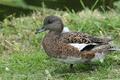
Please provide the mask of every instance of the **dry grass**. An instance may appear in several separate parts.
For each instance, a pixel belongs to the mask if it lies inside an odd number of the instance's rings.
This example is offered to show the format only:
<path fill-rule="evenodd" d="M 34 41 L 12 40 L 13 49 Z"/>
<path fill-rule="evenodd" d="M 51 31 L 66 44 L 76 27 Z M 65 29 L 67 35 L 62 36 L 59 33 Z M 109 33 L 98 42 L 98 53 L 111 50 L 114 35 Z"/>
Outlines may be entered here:
<path fill-rule="evenodd" d="M 58 63 L 58 62 L 48 58 L 48 57 L 44 52 L 40 45 L 41 41 L 45 34 L 44 33 L 36 35 L 34 33 L 36 28 L 43 24 L 42 23 L 42 22 L 45 16 L 54 14 L 55 15 L 60 16 L 63 20 L 65 24 L 65 26 L 68 26 L 71 30 L 76 31 L 87 32 L 87 33 L 92 35 L 105 37 L 107 36 L 111 36 L 114 40 L 114 44 L 115 42 L 118 46 L 120 43 L 120 14 L 114 11 L 113 11 L 102 13 L 96 10 L 95 11 L 91 11 L 87 9 L 77 13 L 71 12 L 54 11 L 52 10 L 42 9 L 44 10 L 34 12 L 34 13 L 29 16 L 22 16 L 18 18 L 16 18 L 12 15 L 5 19 L 4 20 L 0 25 L 0 80 L 49 80 L 47 79 L 54 80 L 104 80 L 119 80 L 120 78 L 120 52 L 114 52 L 114 54 L 112 54 L 108 55 L 103 64 L 98 64 L 97 69 L 92 71 L 88 65 L 84 65 L 80 64 L 81 65 L 75 65 L 76 72 L 74 73 L 69 72 L 69 69 L 67 64 Z"/>

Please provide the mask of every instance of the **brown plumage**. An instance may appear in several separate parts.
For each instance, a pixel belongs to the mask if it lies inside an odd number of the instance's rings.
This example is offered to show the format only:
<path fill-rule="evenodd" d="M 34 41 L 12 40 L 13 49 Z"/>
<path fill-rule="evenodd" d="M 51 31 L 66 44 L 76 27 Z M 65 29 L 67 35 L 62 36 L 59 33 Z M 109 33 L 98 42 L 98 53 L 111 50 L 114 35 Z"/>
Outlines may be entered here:
<path fill-rule="evenodd" d="M 71 64 L 79 63 L 89 61 L 89 62 L 99 60 L 102 58 L 104 58 L 104 54 L 105 56 L 106 52 L 108 52 L 111 47 L 111 45 L 109 43 L 111 40 L 107 38 L 100 38 L 94 37 L 84 33 L 76 32 L 66 32 L 62 33 L 62 31 L 64 27 L 64 26 L 61 19 L 59 17 L 55 16 L 49 16 L 45 18 L 43 25 L 43 27 L 39 29 L 37 29 L 36 33 L 41 32 L 48 30 L 49 31 L 44 38 L 42 42 L 42 45 L 45 51 L 48 55 L 49 56 L 57 59 L 63 62 Z"/>
<path fill-rule="evenodd" d="M 89 35 L 85 33 L 75 32 L 69 32 L 61 34 L 61 38 L 64 42 L 69 43 L 91 43 L 104 44 L 108 44 L 109 41 L 111 41 L 111 39 L 105 38 L 103 39 L 94 37 Z"/>

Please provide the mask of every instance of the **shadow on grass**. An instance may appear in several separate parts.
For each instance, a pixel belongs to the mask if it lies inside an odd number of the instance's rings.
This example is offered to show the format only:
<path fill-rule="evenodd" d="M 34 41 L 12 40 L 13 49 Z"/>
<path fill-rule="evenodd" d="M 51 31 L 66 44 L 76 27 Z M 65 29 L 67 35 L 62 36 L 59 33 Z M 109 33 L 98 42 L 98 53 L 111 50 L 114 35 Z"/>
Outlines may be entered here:
<path fill-rule="evenodd" d="M 70 69 L 69 65 L 70 66 L 69 64 L 64 64 L 66 65 L 62 64 L 61 65 L 63 66 L 57 67 L 56 68 L 52 73 L 53 74 L 61 74 L 74 73 L 83 73 L 81 72 L 90 73 L 91 71 L 95 71 L 98 70 L 100 65 L 103 65 L 101 64 L 85 64 L 81 63 L 83 64 L 74 64 L 73 69 Z"/>

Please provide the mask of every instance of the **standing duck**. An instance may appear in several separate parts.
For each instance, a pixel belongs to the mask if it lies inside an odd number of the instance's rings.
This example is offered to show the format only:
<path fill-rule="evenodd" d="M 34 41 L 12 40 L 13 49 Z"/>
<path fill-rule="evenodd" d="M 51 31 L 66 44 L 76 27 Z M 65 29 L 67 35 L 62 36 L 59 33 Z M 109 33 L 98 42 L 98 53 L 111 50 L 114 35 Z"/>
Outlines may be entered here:
<path fill-rule="evenodd" d="M 110 43 L 111 39 L 105 38 L 100 38 L 94 37 L 90 35 L 84 33 L 78 32 L 72 32 L 66 31 L 68 32 L 63 32 L 64 26 L 63 22 L 62 21 L 59 17 L 55 16 L 47 16 L 44 20 L 43 25 L 42 27 L 36 30 L 36 34 L 44 31 L 48 31 L 48 32 L 45 36 L 42 42 L 42 45 L 44 49 L 48 56 L 56 59 L 62 62 L 70 64 L 70 68 L 72 68 L 74 63 L 75 64 L 90 62 L 98 61 L 103 62 L 105 55 L 110 51 L 115 49 L 110 45 Z"/>

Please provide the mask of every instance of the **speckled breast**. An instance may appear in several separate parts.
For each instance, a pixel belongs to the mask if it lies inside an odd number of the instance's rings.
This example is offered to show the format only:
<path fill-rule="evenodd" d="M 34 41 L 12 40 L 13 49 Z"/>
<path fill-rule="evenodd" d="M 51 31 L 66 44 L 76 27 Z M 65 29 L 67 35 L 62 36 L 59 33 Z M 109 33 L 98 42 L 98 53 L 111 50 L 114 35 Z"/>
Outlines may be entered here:
<path fill-rule="evenodd" d="M 72 46 L 67 44 L 68 43 L 64 43 L 64 41 L 62 41 L 58 35 L 54 35 L 48 34 L 44 37 L 42 44 L 43 47 L 45 51 L 48 55 L 49 56 L 57 58 L 66 58 L 70 56 L 77 57 L 81 56 L 80 55 L 80 51 Z"/>

